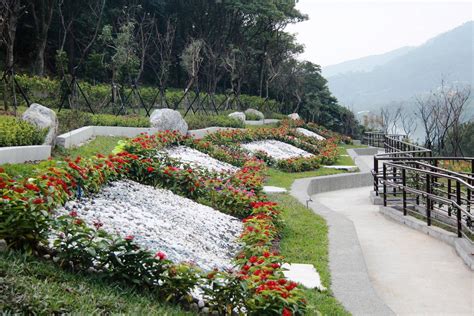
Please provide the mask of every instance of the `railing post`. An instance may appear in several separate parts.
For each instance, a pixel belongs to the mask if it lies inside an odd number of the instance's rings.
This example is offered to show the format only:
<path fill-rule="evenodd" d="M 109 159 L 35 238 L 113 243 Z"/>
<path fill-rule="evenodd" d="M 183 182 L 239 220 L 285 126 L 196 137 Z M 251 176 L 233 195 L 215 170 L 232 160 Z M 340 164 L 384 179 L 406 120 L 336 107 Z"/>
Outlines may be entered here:
<path fill-rule="evenodd" d="M 427 225 L 430 226 L 431 226 L 431 200 L 429 196 L 431 192 L 430 189 L 431 181 L 430 176 L 431 175 L 427 173 L 426 176 L 426 186 L 425 190 L 426 194 L 426 207 Z"/>
<path fill-rule="evenodd" d="M 374 155 L 374 189 L 376 196 L 379 196 L 378 183 L 378 159 L 376 155 Z"/>
<path fill-rule="evenodd" d="M 387 206 L 387 188 L 386 184 L 387 176 L 386 164 L 384 162 L 383 167 L 383 205 L 386 206 Z"/>
<path fill-rule="evenodd" d="M 461 202 L 462 204 L 461 197 L 461 189 L 460 182 L 458 181 L 456 181 L 456 191 L 457 211 L 457 231 L 458 237 L 462 237 L 462 225 L 461 206 Z"/>
<path fill-rule="evenodd" d="M 407 202 L 406 197 L 407 199 L 406 192 L 406 169 L 403 168 L 402 171 L 402 175 L 403 195 L 403 213 L 405 217 L 407 214 Z"/>
<path fill-rule="evenodd" d="M 448 179 L 447 190 L 448 191 L 447 194 L 448 199 L 451 200 L 451 196 L 452 186 L 451 179 Z M 451 207 L 452 206 L 448 207 L 448 216 L 451 216 Z"/>

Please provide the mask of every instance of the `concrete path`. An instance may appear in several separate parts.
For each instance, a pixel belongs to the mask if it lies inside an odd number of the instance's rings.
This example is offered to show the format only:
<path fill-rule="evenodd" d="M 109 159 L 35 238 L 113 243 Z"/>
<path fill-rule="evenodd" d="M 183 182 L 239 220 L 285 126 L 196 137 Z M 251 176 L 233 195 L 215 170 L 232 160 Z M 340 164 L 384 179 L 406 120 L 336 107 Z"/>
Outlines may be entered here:
<path fill-rule="evenodd" d="M 472 272 L 465 266 L 452 247 L 431 237 L 389 220 L 378 213 L 379 207 L 371 204 L 369 198 L 370 186 L 318 194 L 313 197 L 315 210 L 322 207 L 318 212 L 327 212 L 326 216 L 334 217 L 341 222 L 346 222 L 348 231 L 340 230 L 338 234 L 347 234 L 355 227 L 356 238 L 355 247 L 360 246 L 370 281 L 379 297 L 398 315 L 474 315 L 474 277 Z M 343 291 L 341 301 L 354 314 L 370 314 L 385 315 L 390 312 L 384 312 L 378 304 L 374 305 L 374 310 L 362 310 L 350 301 L 348 306 L 343 301 L 349 294 Z M 347 291 L 358 291 L 363 290 L 353 282 L 351 272 L 347 271 Z M 360 279 L 364 269 L 360 267 L 361 262 L 354 262 L 354 268 L 360 272 L 356 277 Z M 334 269 L 347 268 L 350 264 L 339 266 L 330 265 L 334 277 Z M 330 243 L 337 242 L 330 235 Z M 347 239 L 342 247 L 347 249 Z"/>

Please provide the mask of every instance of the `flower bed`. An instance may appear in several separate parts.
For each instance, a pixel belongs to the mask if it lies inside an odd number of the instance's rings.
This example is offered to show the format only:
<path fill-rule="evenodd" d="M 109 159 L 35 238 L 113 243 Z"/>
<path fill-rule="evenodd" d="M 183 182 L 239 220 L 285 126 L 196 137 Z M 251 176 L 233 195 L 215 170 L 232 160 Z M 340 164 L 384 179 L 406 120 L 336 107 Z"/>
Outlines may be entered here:
<path fill-rule="evenodd" d="M 276 160 L 305 157 L 310 157 L 315 156 L 307 152 L 294 146 L 279 141 L 271 140 L 266 140 L 264 141 L 256 141 L 240 145 L 245 149 L 253 153 L 261 152 L 262 151 L 272 158 Z"/>
<path fill-rule="evenodd" d="M 312 170 L 319 168 L 321 164 L 329 165 L 335 162 L 338 156 L 337 145 L 332 138 L 324 141 L 320 141 L 312 137 L 305 136 L 298 133 L 293 129 L 286 126 L 278 128 L 265 128 L 249 130 L 243 130 L 221 131 L 209 135 L 203 140 L 207 142 L 209 148 L 214 148 L 217 146 L 224 146 L 233 150 L 231 157 L 235 160 L 235 154 L 245 155 L 239 147 L 239 145 L 264 140 L 276 140 L 296 147 L 313 155 L 313 156 L 291 158 L 276 160 L 266 153 L 261 151 L 256 153 L 256 157 L 263 160 L 269 165 L 273 165 L 282 170 L 288 172 L 298 172 Z M 231 162 L 222 157 L 223 161 Z"/>
<path fill-rule="evenodd" d="M 291 128 L 303 128 L 310 131 L 322 136 L 327 139 L 334 139 L 332 140 L 338 143 L 352 144 L 352 138 L 327 129 L 324 127 L 312 122 L 307 123 L 302 120 L 287 120 L 289 119 L 281 121 L 280 125 L 284 127 Z"/>
<path fill-rule="evenodd" d="M 148 288 L 161 299 L 189 302 L 190 292 L 197 287 L 201 290 L 209 308 L 222 314 L 230 310 L 256 315 L 291 314 L 299 315 L 304 313 L 305 301 L 300 290 L 295 283 L 285 280 L 281 266 L 284 258 L 270 251 L 281 226 L 278 206 L 261 194 L 263 180 L 264 164 L 256 159 L 241 162 L 242 157 L 229 157 L 242 163 L 242 168 L 228 179 L 219 179 L 202 170 L 177 168 L 170 162 L 156 157 L 156 151 L 168 146 L 194 142 L 175 133 L 164 132 L 153 136 L 143 135 L 128 142 L 122 143 L 120 148 L 128 149 L 107 157 L 100 156 L 70 161 L 51 162 L 50 168 L 29 179 L 15 181 L 0 170 L 0 238 L 4 238 L 10 247 L 30 249 L 40 253 L 48 252 L 61 266 L 78 271 L 97 273 L 98 277 L 141 288 Z M 57 217 L 52 216 L 53 211 L 69 200 L 99 191 L 106 183 L 125 178 L 141 183 L 168 189 L 174 193 L 189 198 L 223 212 L 243 219 L 243 232 L 239 238 L 243 247 L 236 259 L 236 269 L 229 271 L 214 271 L 207 274 L 191 264 L 184 263 L 176 264 L 167 259 L 164 252 L 153 253 L 139 247 L 131 236 L 126 238 L 109 234 L 101 227 L 91 227 L 70 214 Z M 48 235 L 53 227 L 58 236 L 52 241 L 54 249 L 46 249 Z M 213 152 L 222 154 L 226 150 L 216 145 L 212 145 Z M 195 146 L 206 146 L 204 141 Z"/>
<path fill-rule="evenodd" d="M 111 183 L 103 188 L 100 192 L 86 199 L 68 201 L 64 207 L 56 211 L 60 215 L 73 214 L 73 216 L 85 221 L 87 225 L 100 227 L 110 234 L 117 234 L 122 237 L 133 236 L 136 244 L 155 253 L 160 251 L 166 254 L 168 258 L 174 262 L 193 262 L 198 266 L 209 271 L 215 268 L 223 269 L 232 267 L 232 261 L 240 247 L 236 240 L 242 230 L 242 223 L 238 219 L 174 194 L 168 190 L 158 189 L 128 180 L 120 180 Z"/>
<path fill-rule="evenodd" d="M 219 172 L 235 172 L 239 169 L 228 163 L 222 162 L 218 160 L 213 158 L 208 155 L 197 150 L 189 147 L 183 146 L 175 146 L 173 147 L 169 147 L 158 153 L 161 154 L 165 154 L 172 158 L 177 160 L 183 163 L 191 165 L 193 167 L 204 168 L 210 171 Z"/>

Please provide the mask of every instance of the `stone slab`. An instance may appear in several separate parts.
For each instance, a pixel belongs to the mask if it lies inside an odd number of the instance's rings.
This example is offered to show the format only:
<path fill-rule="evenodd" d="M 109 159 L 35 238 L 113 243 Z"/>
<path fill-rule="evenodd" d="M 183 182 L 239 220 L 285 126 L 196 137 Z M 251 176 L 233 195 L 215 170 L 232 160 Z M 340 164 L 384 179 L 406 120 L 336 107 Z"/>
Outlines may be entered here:
<path fill-rule="evenodd" d="M 47 160 L 51 155 L 51 146 L 45 145 L 36 145 L 34 146 L 22 146 L 4 147 L 0 148 L 0 164 L 11 163 L 22 163 L 30 161 L 36 161 Z"/>
<path fill-rule="evenodd" d="M 281 120 L 275 119 L 265 119 L 261 120 L 255 121 L 246 120 L 245 123 L 247 125 L 259 125 L 272 124 L 277 123 Z"/>
<path fill-rule="evenodd" d="M 275 193 L 286 193 L 287 191 L 287 189 L 281 187 L 269 186 L 264 186 L 263 188 L 263 192 L 268 194 Z"/>
<path fill-rule="evenodd" d="M 282 269 L 288 269 L 283 272 L 286 278 L 290 280 L 301 284 L 307 288 L 312 289 L 316 288 L 321 291 L 328 290 L 322 285 L 320 276 L 315 267 L 311 264 L 304 264 L 286 263 L 282 265 Z"/>
<path fill-rule="evenodd" d="M 358 167 L 354 165 L 325 165 L 324 168 L 340 170 L 353 171 L 357 171 L 358 169 Z"/>

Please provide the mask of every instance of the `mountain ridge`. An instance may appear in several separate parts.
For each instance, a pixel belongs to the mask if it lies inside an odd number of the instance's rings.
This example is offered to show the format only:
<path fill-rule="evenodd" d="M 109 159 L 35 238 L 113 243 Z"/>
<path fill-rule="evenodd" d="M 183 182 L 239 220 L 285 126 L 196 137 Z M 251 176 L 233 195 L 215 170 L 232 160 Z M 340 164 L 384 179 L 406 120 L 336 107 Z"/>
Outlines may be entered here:
<path fill-rule="evenodd" d="M 461 82 L 473 85 L 473 37 L 474 21 L 469 21 L 451 30 L 438 35 L 419 46 L 414 47 L 401 54 L 392 54 L 398 50 L 383 54 L 389 57 L 385 63 L 375 65 L 368 71 L 348 72 L 326 77 L 331 92 L 337 97 L 341 104 L 351 107 L 355 110 L 367 110 L 374 109 L 392 102 L 407 100 L 415 96 L 436 88 L 443 79 L 448 83 Z M 358 60 L 352 60 L 350 66 L 356 68 L 354 63 Z M 364 60 L 366 65 L 371 63 Z"/>

